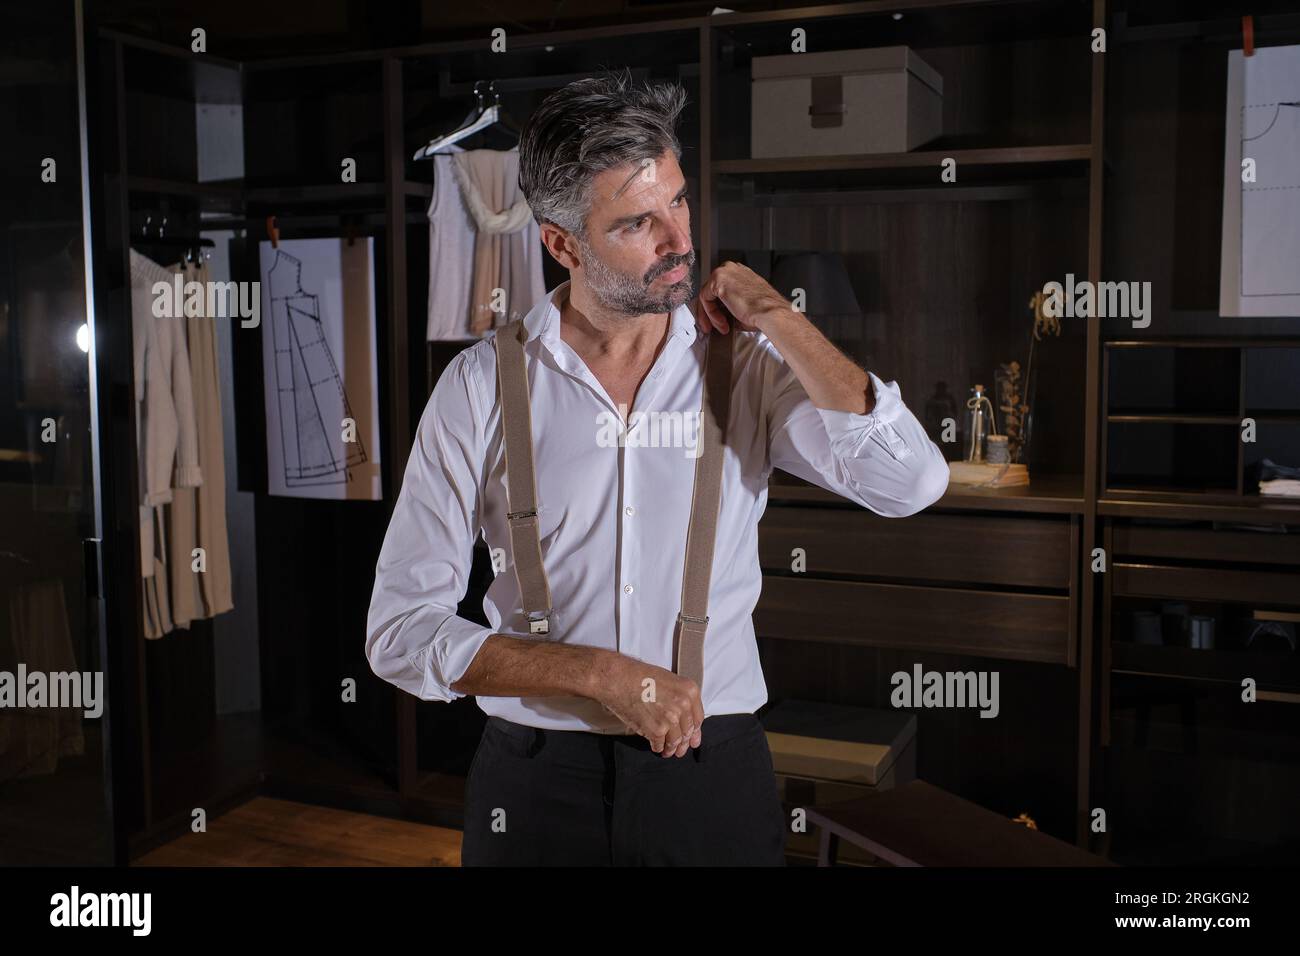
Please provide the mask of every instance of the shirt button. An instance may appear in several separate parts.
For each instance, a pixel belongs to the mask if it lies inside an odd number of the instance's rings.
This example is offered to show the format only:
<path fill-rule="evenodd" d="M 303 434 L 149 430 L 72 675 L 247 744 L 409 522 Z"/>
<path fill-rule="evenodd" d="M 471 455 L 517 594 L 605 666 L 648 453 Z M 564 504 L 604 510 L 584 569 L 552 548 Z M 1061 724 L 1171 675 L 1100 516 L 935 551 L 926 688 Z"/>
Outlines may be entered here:
<path fill-rule="evenodd" d="M 632 506 L 627 506 L 625 509 L 625 514 L 628 516 L 632 516 L 635 512 L 635 508 Z"/>
<path fill-rule="evenodd" d="M 634 587 L 630 584 L 624 585 L 624 591 L 627 595 L 633 593 Z"/>

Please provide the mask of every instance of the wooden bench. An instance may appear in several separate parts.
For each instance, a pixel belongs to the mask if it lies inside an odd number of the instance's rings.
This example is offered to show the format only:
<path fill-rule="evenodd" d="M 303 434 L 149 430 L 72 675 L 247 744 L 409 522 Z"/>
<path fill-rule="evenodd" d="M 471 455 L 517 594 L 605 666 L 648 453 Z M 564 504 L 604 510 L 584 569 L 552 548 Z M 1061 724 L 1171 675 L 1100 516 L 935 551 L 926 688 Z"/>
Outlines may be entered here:
<path fill-rule="evenodd" d="M 1112 862 L 1002 816 L 918 779 L 889 790 L 876 792 L 854 800 L 807 808 L 807 820 L 820 828 L 819 866 L 835 866 L 841 840 L 859 846 L 881 861 L 898 866 L 963 867 L 1062 866 L 1113 866 Z"/>

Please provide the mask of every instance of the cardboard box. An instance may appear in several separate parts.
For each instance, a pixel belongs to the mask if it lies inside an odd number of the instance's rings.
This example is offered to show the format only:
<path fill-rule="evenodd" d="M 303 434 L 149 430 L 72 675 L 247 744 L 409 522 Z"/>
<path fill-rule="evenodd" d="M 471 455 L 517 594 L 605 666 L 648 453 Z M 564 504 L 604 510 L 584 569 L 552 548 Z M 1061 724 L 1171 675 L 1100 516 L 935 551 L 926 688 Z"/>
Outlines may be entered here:
<path fill-rule="evenodd" d="M 845 155 L 910 151 L 942 134 L 942 77 L 907 46 L 755 57 L 752 61 L 751 118 L 751 157 L 756 158 Z"/>
<path fill-rule="evenodd" d="M 854 795 L 879 789 L 888 789 L 915 778 L 915 751 L 916 717 L 906 712 L 836 705 L 797 700 L 785 700 L 769 709 L 762 718 L 777 775 L 834 784 L 827 792 Z"/>

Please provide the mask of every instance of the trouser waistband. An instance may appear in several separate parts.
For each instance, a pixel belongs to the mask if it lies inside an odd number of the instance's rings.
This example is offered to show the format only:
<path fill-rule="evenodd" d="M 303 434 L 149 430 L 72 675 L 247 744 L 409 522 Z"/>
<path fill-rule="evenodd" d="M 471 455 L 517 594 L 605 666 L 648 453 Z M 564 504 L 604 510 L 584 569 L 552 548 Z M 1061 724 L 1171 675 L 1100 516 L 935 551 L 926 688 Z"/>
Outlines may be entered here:
<path fill-rule="evenodd" d="M 547 740 L 560 740 L 575 741 L 588 738 L 594 741 L 617 741 L 637 749 L 650 750 L 649 740 L 638 734 L 607 734 L 590 731 L 534 727 L 514 722 L 492 714 L 488 719 L 488 723 L 505 733 L 529 744 L 538 744 Z M 719 743 L 737 736 L 751 729 L 760 719 L 752 712 L 706 716 L 701 729 L 702 745 Z"/>

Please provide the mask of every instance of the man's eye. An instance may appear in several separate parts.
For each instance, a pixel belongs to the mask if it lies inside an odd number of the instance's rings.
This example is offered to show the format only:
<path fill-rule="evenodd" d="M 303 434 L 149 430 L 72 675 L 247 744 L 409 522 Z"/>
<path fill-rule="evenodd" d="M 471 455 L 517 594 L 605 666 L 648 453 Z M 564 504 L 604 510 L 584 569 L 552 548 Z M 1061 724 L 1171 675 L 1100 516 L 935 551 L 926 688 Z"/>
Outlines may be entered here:
<path fill-rule="evenodd" d="M 627 227 L 627 231 L 632 232 L 638 231 L 641 225 L 647 220 L 641 219 L 632 224 Z"/>
<path fill-rule="evenodd" d="M 674 205 L 685 203 L 689 197 L 687 195 L 683 195 L 674 200 Z"/>

